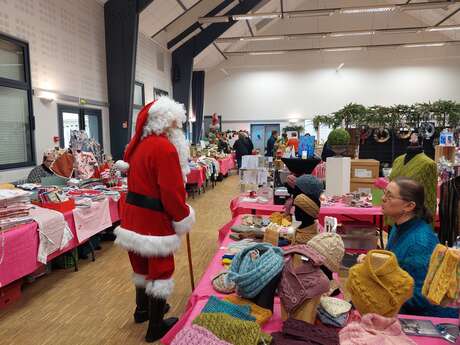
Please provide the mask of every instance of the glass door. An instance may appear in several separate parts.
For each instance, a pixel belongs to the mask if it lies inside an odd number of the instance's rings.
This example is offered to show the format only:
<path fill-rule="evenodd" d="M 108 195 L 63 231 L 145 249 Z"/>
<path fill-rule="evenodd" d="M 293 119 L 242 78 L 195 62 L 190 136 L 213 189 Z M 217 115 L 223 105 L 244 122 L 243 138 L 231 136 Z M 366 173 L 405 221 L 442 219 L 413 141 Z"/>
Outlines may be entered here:
<path fill-rule="evenodd" d="M 84 130 L 88 135 L 88 137 L 95 139 L 102 146 L 102 127 L 101 110 L 97 109 L 76 107 L 64 105 L 58 105 L 58 117 L 60 141 L 61 147 L 68 148 L 69 146 L 71 130 Z"/>

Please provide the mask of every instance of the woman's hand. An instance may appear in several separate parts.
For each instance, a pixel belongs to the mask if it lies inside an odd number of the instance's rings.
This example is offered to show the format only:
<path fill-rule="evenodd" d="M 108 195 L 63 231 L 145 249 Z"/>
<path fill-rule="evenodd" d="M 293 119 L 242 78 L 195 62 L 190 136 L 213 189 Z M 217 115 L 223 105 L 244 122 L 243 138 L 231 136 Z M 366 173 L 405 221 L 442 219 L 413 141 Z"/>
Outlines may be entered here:
<path fill-rule="evenodd" d="M 293 206 L 293 198 L 288 198 L 290 199 L 287 199 L 283 207 L 284 208 L 284 212 L 286 215 L 290 215 L 291 214 L 291 210 Z"/>

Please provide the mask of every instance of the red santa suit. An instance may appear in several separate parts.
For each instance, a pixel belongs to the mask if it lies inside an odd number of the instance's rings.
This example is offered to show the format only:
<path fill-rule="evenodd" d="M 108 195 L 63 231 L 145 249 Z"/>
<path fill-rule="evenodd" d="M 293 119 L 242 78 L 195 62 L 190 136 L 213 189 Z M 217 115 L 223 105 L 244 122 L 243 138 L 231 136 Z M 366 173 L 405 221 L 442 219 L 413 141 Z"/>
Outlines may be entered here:
<path fill-rule="evenodd" d="M 136 124 L 136 132 L 125 152 L 124 161 L 117 162 L 117 166 L 128 172 L 128 200 L 130 194 L 147 201 L 147 205 L 127 202 L 122 211 L 121 224 L 115 231 L 117 237 L 115 243 L 127 250 L 134 273 L 133 278 L 136 287 L 145 287 L 147 295 L 166 299 L 173 291 L 174 253 L 181 246 L 181 236 L 189 231 L 195 220 L 194 210 L 186 204 L 185 177 L 188 171 L 188 148 L 181 129 L 169 129 L 174 122 L 180 127 L 185 119 L 185 110 L 181 105 L 165 97 L 145 106 L 139 114 Z M 149 207 L 153 199 L 161 209 Z"/>

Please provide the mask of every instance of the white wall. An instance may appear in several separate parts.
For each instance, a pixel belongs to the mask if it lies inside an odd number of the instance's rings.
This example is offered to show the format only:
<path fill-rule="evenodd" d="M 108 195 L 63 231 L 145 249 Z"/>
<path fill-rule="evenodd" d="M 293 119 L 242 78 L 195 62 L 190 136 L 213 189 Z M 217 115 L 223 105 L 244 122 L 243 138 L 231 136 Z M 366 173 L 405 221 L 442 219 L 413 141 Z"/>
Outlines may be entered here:
<path fill-rule="evenodd" d="M 248 130 L 250 121 L 269 122 L 274 119 L 288 119 L 293 118 L 310 119 L 318 114 L 327 114 L 337 110 L 349 102 L 356 102 L 369 106 L 377 104 L 382 105 L 407 104 L 443 99 L 460 100 L 458 85 L 460 78 L 460 48 L 456 47 L 442 48 L 418 48 L 409 52 L 410 49 L 382 49 L 364 53 L 349 52 L 314 54 L 308 54 L 250 57 L 234 57 L 206 74 L 204 114 L 216 112 L 221 115 L 225 128 L 237 129 L 237 124 Z M 342 61 L 346 64 L 338 72 L 336 68 Z M 221 68 L 225 69 L 229 76 L 222 73 Z M 226 123 L 226 121 L 238 121 L 241 123 Z"/>
<path fill-rule="evenodd" d="M 158 88 L 169 92 L 169 95 L 172 95 L 171 68 L 171 54 L 155 43 L 142 33 L 139 32 L 137 57 L 136 62 L 136 81 L 144 83 L 145 97 L 146 104 L 153 100 L 153 89 Z M 163 66 L 163 70 L 158 69 L 161 67 L 159 61 L 161 55 L 164 63 Z"/>
<path fill-rule="evenodd" d="M 15 1 L 3 1 L 0 10 L 0 32 L 29 42 L 32 84 L 33 89 L 44 89 L 53 91 L 58 94 L 74 96 L 103 102 L 107 102 L 107 84 L 105 50 L 104 11 L 102 5 L 93 0 L 64 1 L 56 0 L 19 0 Z M 41 162 L 43 151 L 53 146 L 52 137 L 58 135 L 57 102 L 45 102 L 34 96 L 33 106 L 36 123 L 35 137 L 36 157 L 37 162 Z M 26 177 L 31 168 L 0 171 L 0 182 L 20 179 Z M 98 107 L 102 110 L 103 126 L 103 140 L 104 148 L 110 150 L 110 141 L 108 109 L 104 107 Z M 63 105 L 67 102 L 57 101 Z"/>

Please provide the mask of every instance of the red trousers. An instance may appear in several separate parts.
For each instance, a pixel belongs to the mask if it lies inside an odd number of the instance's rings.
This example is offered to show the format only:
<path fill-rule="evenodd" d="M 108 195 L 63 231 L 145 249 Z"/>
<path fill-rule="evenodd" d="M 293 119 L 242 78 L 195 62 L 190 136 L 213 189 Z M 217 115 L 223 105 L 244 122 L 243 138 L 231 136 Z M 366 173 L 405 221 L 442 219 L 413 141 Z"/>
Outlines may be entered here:
<path fill-rule="evenodd" d="M 168 279 L 172 277 L 175 268 L 173 255 L 166 257 L 144 257 L 139 255 L 133 252 L 128 252 L 129 257 L 134 273 L 145 276 L 145 280 L 150 281 Z"/>

